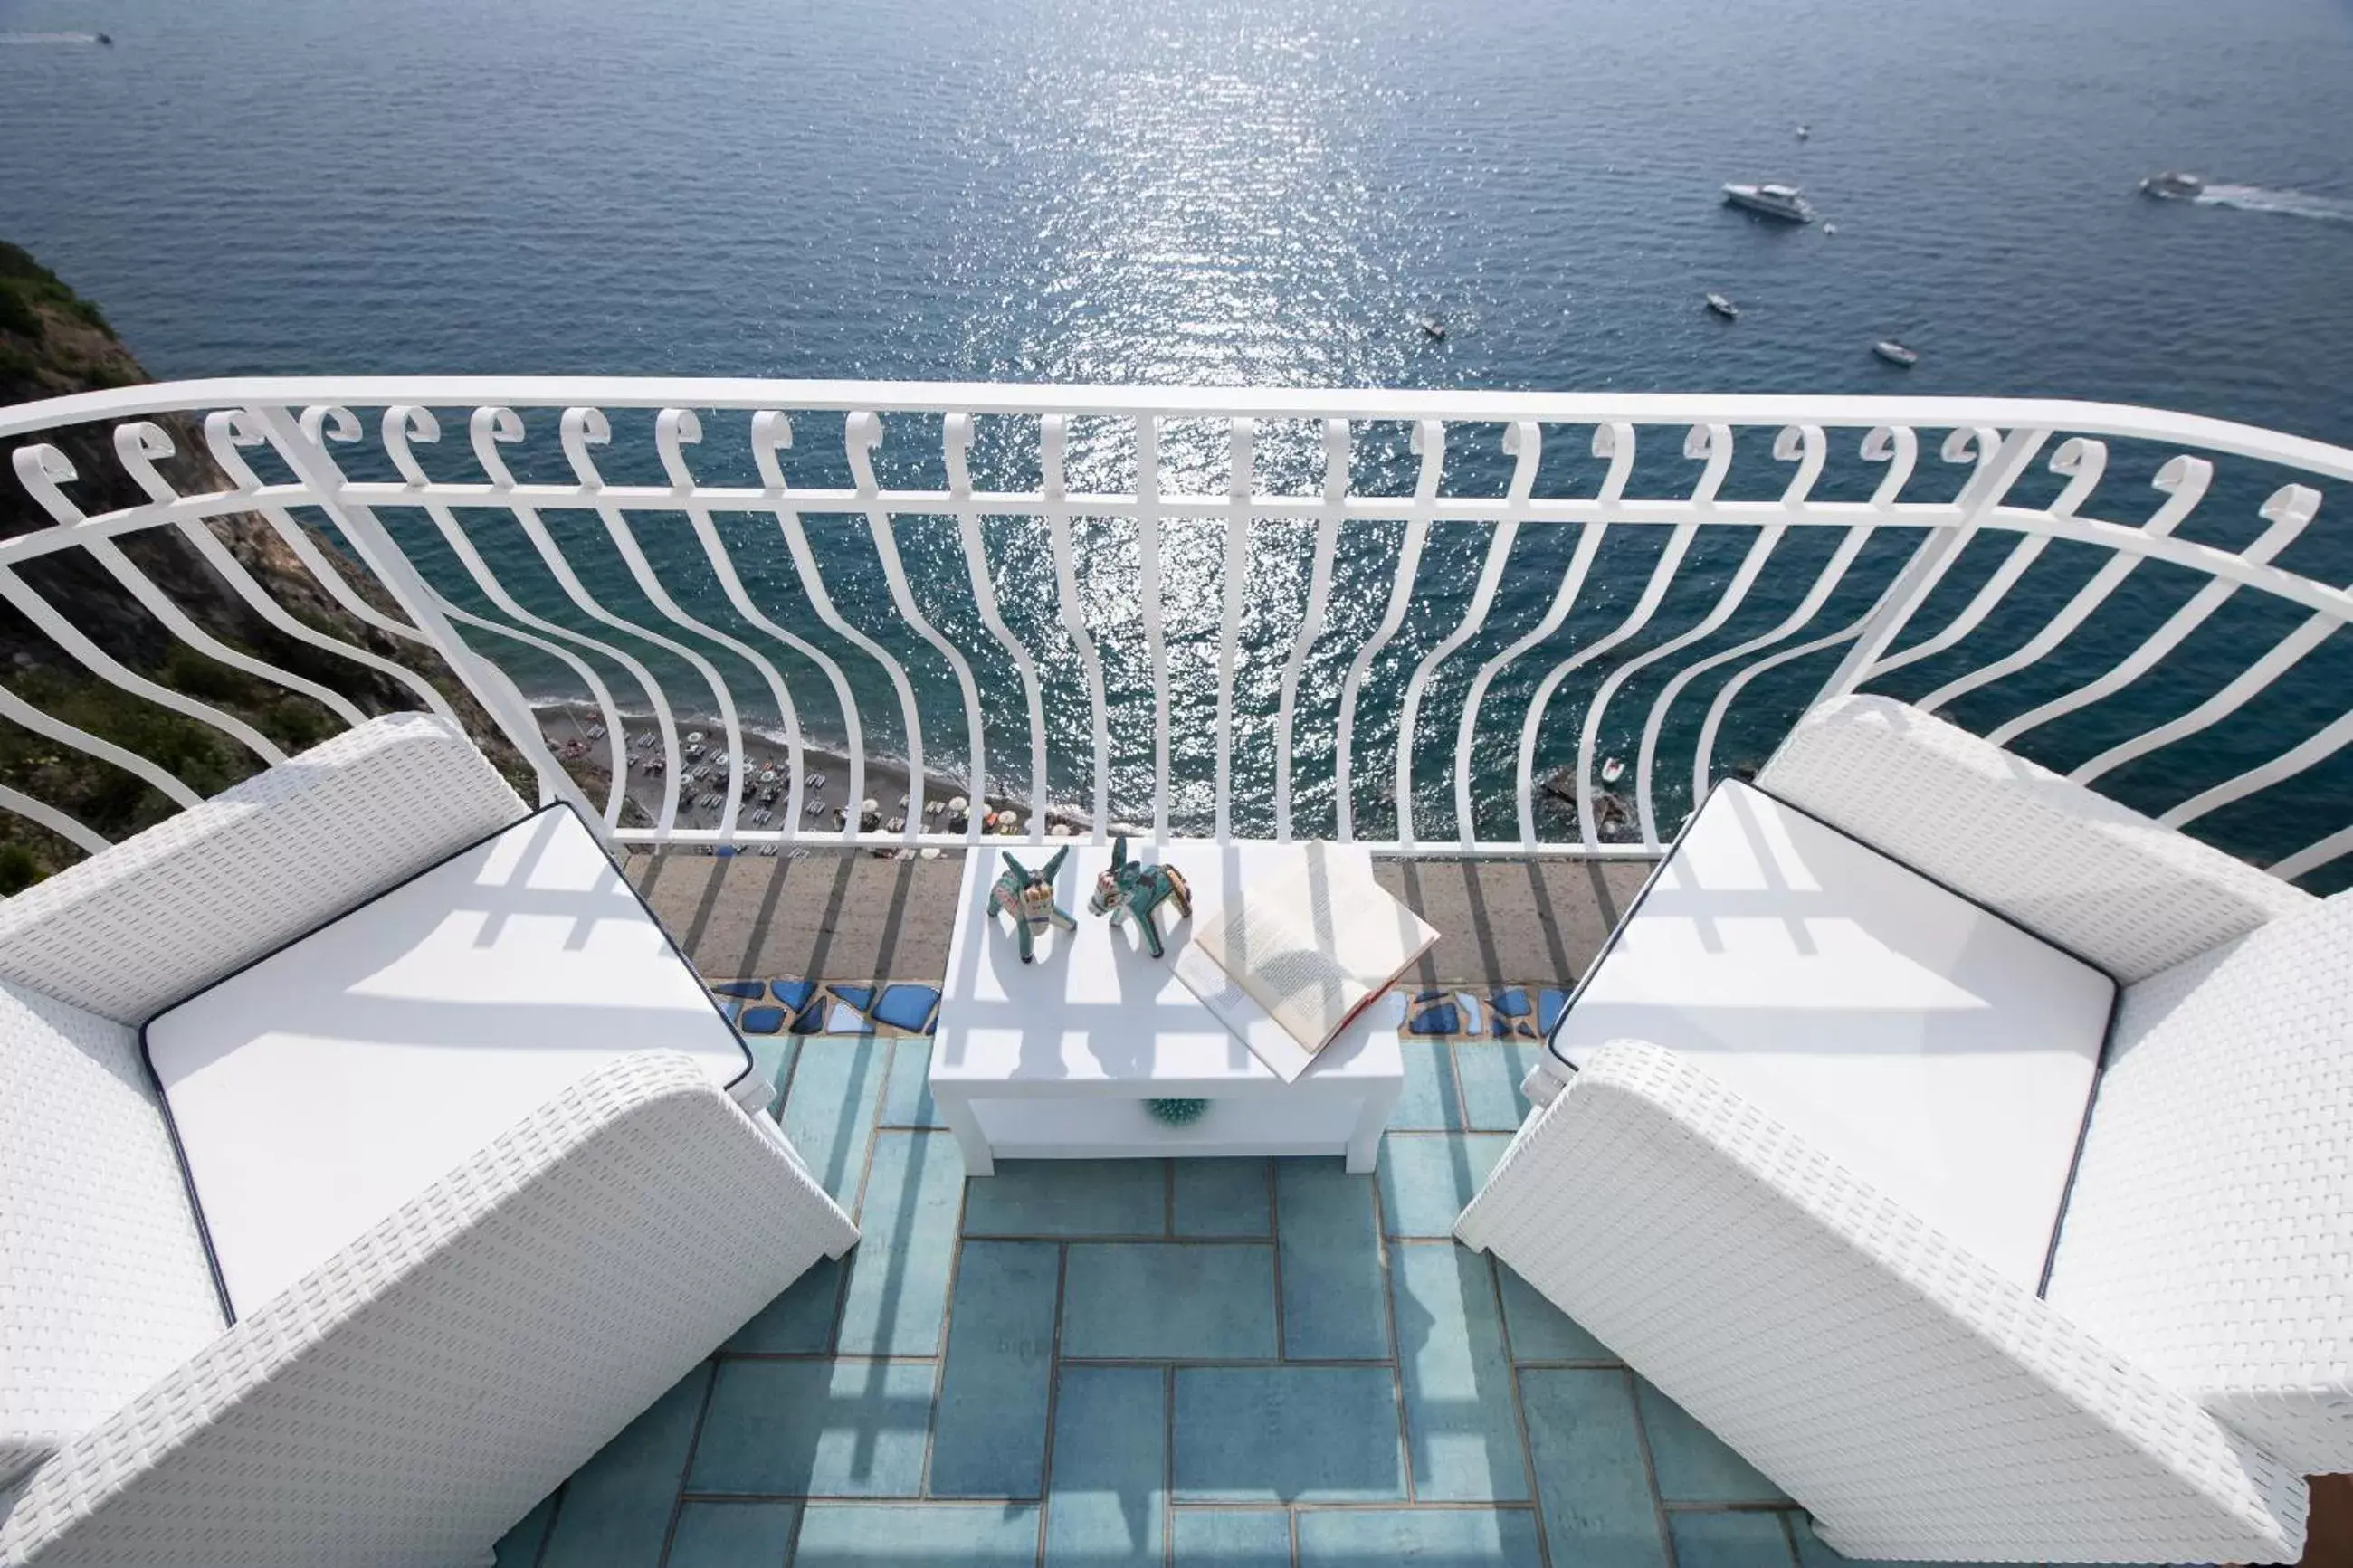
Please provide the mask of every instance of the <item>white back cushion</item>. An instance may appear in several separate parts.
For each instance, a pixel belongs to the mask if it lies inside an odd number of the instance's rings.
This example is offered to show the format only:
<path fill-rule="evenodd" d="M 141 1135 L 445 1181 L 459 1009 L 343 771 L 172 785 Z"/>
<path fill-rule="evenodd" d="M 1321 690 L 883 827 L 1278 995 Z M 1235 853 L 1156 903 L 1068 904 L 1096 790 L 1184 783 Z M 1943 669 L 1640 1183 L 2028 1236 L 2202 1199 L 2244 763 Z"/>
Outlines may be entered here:
<path fill-rule="evenodd" d="M 136 1024 L 228 971 L 388 888 L 420 868 L 522 816 L 523 804 L 460 731 L 432 714 L 401 713 L 371 720 L 0 902 L 0 976 L 121 1022 Z"/>
<path fill-rule="evenodd" d="M 130 1028 L 0 980 L 0 1487 L 108 1416 L 223 1332 L 226 1322 L 165 1125 Z"/>
<path fill-rule="evenodd" d="M 1851 696 L 1821 705 L 1803 717 L 1758 775 L 1758 784 L 2103 968 L 2124 984 L 2146 978 L 2280 916 L 2313 907 L 2312 895 L 1917 709 L 1884 698 Z"/>
<path fill-rule="evenodd" d="M 2153 1371 L 2307 1474 L 2353 1471 L 2353 894 L 2341 894 L 2126 989 L 2063 1227 L 2048 1300 L 2125 1355 Z"/>

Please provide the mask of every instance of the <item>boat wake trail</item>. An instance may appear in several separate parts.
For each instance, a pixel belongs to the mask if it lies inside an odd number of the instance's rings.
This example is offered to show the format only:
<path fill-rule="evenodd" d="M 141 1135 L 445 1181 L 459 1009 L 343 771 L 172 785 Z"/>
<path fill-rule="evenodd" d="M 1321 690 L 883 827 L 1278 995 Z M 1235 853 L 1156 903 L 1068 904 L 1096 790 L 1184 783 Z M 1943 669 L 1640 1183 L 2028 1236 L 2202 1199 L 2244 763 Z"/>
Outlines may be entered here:
<path fill-rule="evenodd" d="M 2325 221 L 2353 222 L 2353 200 L 2290 190 L 2236 184 L 2209 184 L 2196 198 L 2197 204 L 2286 215 Z"/>
<path fill-rule="evenodd" d="M 100 41 L 97 35 L 79 32 L 60 32 L 57 33 L 0 33 L 0 46 L 14 45 L 95 45 Z"/>

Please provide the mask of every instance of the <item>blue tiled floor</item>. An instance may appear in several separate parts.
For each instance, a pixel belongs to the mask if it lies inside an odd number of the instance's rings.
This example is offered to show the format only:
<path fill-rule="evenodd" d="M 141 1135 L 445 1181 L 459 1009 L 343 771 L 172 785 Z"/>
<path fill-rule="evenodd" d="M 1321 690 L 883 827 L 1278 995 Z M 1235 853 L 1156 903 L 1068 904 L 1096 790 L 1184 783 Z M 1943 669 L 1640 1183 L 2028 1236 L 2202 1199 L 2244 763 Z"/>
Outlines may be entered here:
<path fill-rule="evenodd" d="M 1533 1042 L 1414 1037 L 1408 1092 L 1376 1177 L 1346 1175 L 1336 1160 L 1018 1163 L 969 1184 L 923 1089 L 927 1038 L 782 1035 L 754 1043 L 785 1123 L 812 1170 L 859 1217 L 865 1239 L 843 1262 L 822 1264 L 762 1311 L 520 1524 L 499 1549 L 499 1568 L 823 1568 L 847 1564 L 1213 1565 L 1217 1568 L 1372 1568 L 1402 1562 L 1466 1568 L 1837 1568 L 1801 1515 L 1728 1448 L 1511 1274 L 1450 1240 L 1452 1218 L 1508 1142 Z"/>

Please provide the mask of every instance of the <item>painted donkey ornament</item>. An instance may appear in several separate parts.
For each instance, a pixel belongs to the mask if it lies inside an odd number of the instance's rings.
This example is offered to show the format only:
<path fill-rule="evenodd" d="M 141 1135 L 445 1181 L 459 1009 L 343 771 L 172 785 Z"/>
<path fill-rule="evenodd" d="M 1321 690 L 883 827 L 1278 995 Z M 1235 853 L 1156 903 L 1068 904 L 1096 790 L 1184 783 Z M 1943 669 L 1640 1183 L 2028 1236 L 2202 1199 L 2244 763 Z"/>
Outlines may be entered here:
<path fill-rule="evenodd" d="M 1001 852 L 1007 867 L 993 886 L 989 897 L 990 913 L 1003 912 L 1013 916 L 1021 962 L 1035 963 L 1035 938 L 1054 926 L 1075 931 L 1076 920 L 1055 902 L 1054 884 L 1069 851 L 1067 847 L 1058 851 L 1036 871 L 1027 868 L 1009 852 Z"/>
<path fill-rule="evenodd" d="M 1152 958 L 1165 955 L 1165 945 L 1153 913 L 1162 902 L 1173 902 L 1179 918 L 1189 917 L 1192 908 L 1188 887 L 1181 874 L 1166 865 L 1128 859 L 1126 836 L 1115 838 L 1111 868 L 1099 874 L 1090 905 L 1092 913 L 1108 916 L 1115 926 L 1124 916 L 1133 919 Z"/>

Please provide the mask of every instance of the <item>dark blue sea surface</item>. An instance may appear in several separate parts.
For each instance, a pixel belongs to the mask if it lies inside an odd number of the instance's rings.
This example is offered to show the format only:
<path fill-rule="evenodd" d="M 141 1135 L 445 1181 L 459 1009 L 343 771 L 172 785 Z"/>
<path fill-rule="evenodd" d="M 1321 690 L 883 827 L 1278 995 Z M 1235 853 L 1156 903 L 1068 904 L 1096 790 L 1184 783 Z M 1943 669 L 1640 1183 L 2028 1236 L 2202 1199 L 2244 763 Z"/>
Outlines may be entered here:
<path fill-rule="evenodd" d="M 110 34 L 114 46 L 0 42 L 0 227 L 94 297 L 153 373 L 557 372 L 1525 388 L 2067 395 L 2178 408 L 2348 443 L 2353 427 L 2353 8 L 2341 0 L 1585 5 L 1361 0 L 712 5 L 659 0 L 352 5 L 307 0 L 0 0 L 0 35 Z M 2103 782 L 2135 803 L 2160 806 L 2263 759 L 2341 710 L 2353 663 L 2338 637 L 2240 718 Z M 2215 691 L 2302 612 L 2242 605 L 2151 680 L 2028 738 L 2024 750 L 2067 766 Z M 1384 816 L 1404 673 L 1460 619 L 1488 536 L 1467 524 L 1435 531 L 1412 614 L 1368 681 L 1356 770 L 1360 811 Z M 1204 814 L 1223 525 L 1171 529 L 1168 597 L 1186 814 Z M 1471 670 L 1543 613 L 1576 532 L 1525 531 L 1492 621 L 1434 682 L 1419 731 L 1424 833 L 1452 829 L 1445 766 Z M 1661 546 L 1634 529 L 1602 552 L 1591 605 L 1498 682 L 1481 728 L 1480 822 L 1505 831 L 1519 712 L 1545 668 L 1616 624 Z M 1303 702 L 1301 782 L 1329 821 L 1329 738 L 1340 673 L 1384 605 L 1401 530 L 1384 524 L 1352 535 Z M 1259 525 L 1237 741 L 1246 778 L 1270 776 L 1272 696 L 1305 594 L 1305 530 Z M 2105 615 L 2033 672 L 1964 699 L 1957 715 L 1982 729 L 2105 669 L 2196 587 L 2189 574 L 2145 567 Z M 1151 750 L 1131 699 L 1147 677 L 1133 626 L 1133 528 L 1090 521 L 1080 539 L 1113 684 L 1119 805 L 1133 815 Z M 1011 618 L 1046 660 L 1057 745 L 1085 747 L 1086 707 L 1050 606 L 1050 564 L 1035 528 L 989 525 Z M 2282 854 L 2344 823 L 2353 773 L 2341 758 L 2204 828 L 2249 853 Z M 1915 697 L 2013 646 L 2099 563 L 2060 545 L 2021 584 L 2008 631 L 1912 667 L 1887 689 Z M 899 525 L 920 595 L 968 647 L 986 650 L 947 520 Z M 892 619 L 861 519 L 811 520 L 846 613 L 880 627 Z M 1794 603 L 1832 543 L 1792 539 L 1712 649 L 1766 628 Z M 1750 542 L 1717 530 L 1637 651 L 1699 621 Z M 2226 468 L 2190 534 L 2242 545 L 2280 473 Z M 772 519 L 724 519 L 755 594 L 789 613 L 797 591 Z M 1725 179 L 1799 182 L 1828 222 L 1793 230 L 1725 208 Z M 2353 578 L 2346 497 L 2337 493 L 2283 563 L 2335 584 Z M 595 518 L 549 521 L 617 608 L 648 615 Z M 1829 666 L 1810 660 L 1726 735 L 1727 760 L 1750 760 Z M 928 759 L 964 754 L 954 677 L 916 654 Z M 2144 520 L 2158 453 L 2119 448 L 2095 511 Z M 1312 490 L 1321 466 L 1311 431 L 1270 430 L 1261 466 L 1279 487 Z M 726 614 L 682 533 L 639 527 L 698 613 Z M 1223 489 L 1222 432 L 1170 433 L 1174 483 Z M 993 755 L 1027 770 L 1010 674 L 983 661 Z M 991 430 L 975 456 L 983 484 L 1035 471 L 1025 433 Z M 1366 430 L 1360 479 L 1410 489 L 1402 430 Z M 1574 758 L 1585 676 L 1556 698 L 1540 754 L 1547 768 Z M 2007 538 L 1974 549 L 1923 624 L 1956 611 L 2010 548 Z M 2133 187 L 2158 168 L 2192 168 L 2217 185 L 2206 203 L 2154 203 Z M 936 470 L 936 423 L 892 426 L 886 470 Z M 1660 682 L 1644 676 L 1610 709 L 1607 748 L 1630 749 Z M 904 748 L 887 682 L 859 666 L 879 744 Z M 1078 471 L 1117 475 L 1124 436 L 1075 433 Z M 814 671 L 786 660 L 813 731 L 839 732 Z M 1559 432 L 1546 471 L 1590 476 L 1582 433 Z M 1495 489 L 1508 470 L 1489 433 L 1461 484 Z M 1893 567 L 1875 543 L 1824 630 Z M 816 421 L 795 451 L 814 480 L 839 428 Z M 528 576 L 528 547 L 485 521 L 485 550 Z M 609 470 L 631 472 L 644 427 L 620 420 Z M 744 441 L 714 423 L 703 462 L 725 472 Z M 1924 355 L 1907 374 L 1867 353 L 1892 334 Z M 1716 677 L 1675 710 L 1686 747 Z M 1734 325 L 1698 308 L 1709 289 L 1740 302 Z M 455 430 L 430 461 L 472 476 Z M 1957 483 L 1927 452 L 1918 494 Z"/>

